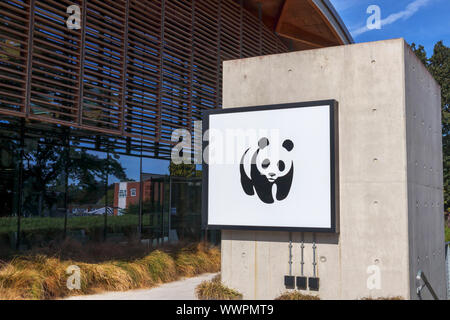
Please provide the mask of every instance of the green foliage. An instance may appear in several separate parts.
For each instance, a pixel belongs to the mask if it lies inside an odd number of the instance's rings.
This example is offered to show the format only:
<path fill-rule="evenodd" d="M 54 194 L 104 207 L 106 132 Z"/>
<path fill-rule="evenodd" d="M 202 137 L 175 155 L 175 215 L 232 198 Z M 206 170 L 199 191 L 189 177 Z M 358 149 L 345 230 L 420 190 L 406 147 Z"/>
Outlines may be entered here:
<path fill-rule="evenodd" d="M 449 242 L 450 242 L 450 228 L 446 226 L 445 233 L 445 238 L 446 240 L 444 241 Z"/>
<path fill-rule="evenodd" d="M 149 200 L 147 200 L 142 202 L 142 211 L 144 214 L 155 213 L 160 213 L 162 208 L 162 204 L 158 202 L 153 202 Z M 139 203 L 135 204 L 130 204 L 127 208 L 123 210 L 124 215 L 138 215 L 139 213 Z"/>
<path fill-rule="evenodd" d="M 169 171 L 171 176 L 180 177 L 201 177 L 201 171 L 197 170 L 196 169 L 196 165 L 194 164 L 186 164 L 182 163 L 180 164 L 176 164 L 172 162 L 170 162 L 169 167 Z"/>
<path fill-rule="evenodd" d="M 411 47 L 412 50 L 421 61 L 426 67 L 428 65 L 428 61 L 427 56 L 425 49 L 423 45 L 416 46 L 415 42 L 414 44 L 413 42 L 410 47 Z"/>
<path fill-rule="evenodd" d="M 18 147 L 17 141 L 10 139 L 4 139 L 0 138 L 0 170 L 1 174 L 0 193 L 0 217 L 3 214 L 10 214 L 14 209 L 14 202 L 13 191 L 17 182 L 17 167 Z M 5 133 L 5 136 L 12 135 L 11 133 Z"/>
<path fill-rule="evenodd" d="M 121 164 L 113 154 L 106 158 L 93 153 L 73 148 L 66 148 L 52 138 L 45 137 L 39 140 L 31 139 L 24 140 L 23 202 L 24 216 L 40 216 L 49 215 L 45 212 L 55 212 L 57 208 L 62 208 L 64 196 L 66 179 L 70 181 L 69 190 L 69 202 L 76 205 L 95 204 L 104 197 L 105 184 L 104 180 L 106 176 L 113 176 L 121 180 L 128 180 Z M 0 215 L 11 215 L 14 211 L 14 203 L 13 194 L 17 192 L 17 177 L 20 160 L 20 143 L 14 139 L 10 140 L 2 139 L 0 143 L 0 168 L 4 182 L 0 187 L 0 193 L 8 195 L 0 200 Z M 108 195 L 110 205 L 113 200 L 113 190 L 109 190 Z"/>
<path fill-rule="evenodd" d="M 114 200 L 115 191 L 114 184 L 113 184 L 111 185 L 110 185 L 107 191 L 107 202 L 108 206 L 113 206 Z M 97 205 L 103 205 L 105 204 L 104 185 L 103 183 L 102 186 L 99 186 L 99 191 L 103 194 L 101 198 L 96 202 Z M 92 201 L 86 203 L 95 203 L 95 202 L 93 198 Z M 81 199 L 80 198 L 79 202 L 75 202 L 78 203 L 83 203 Z"/>
<path fill-rule="evenodd" d="M 446 212 L 450 212 L 450 142 L 450 72 L 450 47 L 445 46 L 441 40 L 435 44 L 433 54 L 428 60 L 425 50 L 423 46 L 416 47 L 414 43 L 410 46 L 418 57 L 424 64 L 441 87 L 442 103 L 442 124 L 443 146 L 443 163 L 444 185 L 444 203 Z"/>
<path fill-rule="evenodd" d="M 64 217 L 30 217 L 30 218 L 21 218 L 21 231 L 26 232 L 53 230 L 62 232 L 64 228 Z M 104 218 L 103 214 L 98 216 L 74 217 L 68 218 L 68 229 L 73 230 L 90 230 L 94 228 L 103 227 L 104 223 Z M 107 216 L 108 228 L 134 226 L 138 225 L 138 215 L 125 215 L 121 216 Z M 5 234 L 17 231 L 17 217 L 5 217 L 0 219 L 0 234 Z"/>

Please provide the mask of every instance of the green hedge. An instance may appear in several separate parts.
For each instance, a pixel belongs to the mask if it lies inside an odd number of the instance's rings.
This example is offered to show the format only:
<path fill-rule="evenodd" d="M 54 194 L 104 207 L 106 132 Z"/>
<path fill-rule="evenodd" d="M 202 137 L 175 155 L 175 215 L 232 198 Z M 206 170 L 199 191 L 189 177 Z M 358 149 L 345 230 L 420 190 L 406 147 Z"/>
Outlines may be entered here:
<path fill-rule="evenodd" d="M 64 230 L 64 217 L 34 217 L 30 218 L 21 218 L 21 231 L 28 232 L 28 231 L 51 230 Z M 67 221 L 67 230 L 78 230 L 83 229 L 88 230 L 104 226 L 104 216 L 87 216 L 85 217 L 69 217 Z M 122 216 L 107 216 L 107 224 L 108 228 L 134 226 L 138 225 L 138 215 L 124 215 Z M 0 218 L 0 234 L 15 232 L 17 231 L 17 217 L 9 217 L 5 218 Z"/>
<path fill-rule="evenodd" d="M 21 218 L 21 244 L 30 246 L 39 245 L 45 245 L 52 241 L 58 241 L 63 240 L 64 230 L 64 217 L 57 217 L 53 218 L 47 217 L 40 218 L 35 217 L 31 218 Z M 88 216 L 84 217 L 70 217 L 67 221 L 67 231 L 66 235 L 70 238 L 78 238 L 83 241 L 86 240 L 99 241 L 104 238 L 104 216 Z M 108 216 L 106 232 L 120 234 L 126 238 L 132 237 L 137 233 L 138 219 L 138 215 L 125 215 L 123 216 Z M 15 233 L 17 230 L 17 217 L 10 218 L 0 218 L 0 244 L 8 244 L 15 247 Z M 83 229 L 84 236 L 79 238 Z"/>

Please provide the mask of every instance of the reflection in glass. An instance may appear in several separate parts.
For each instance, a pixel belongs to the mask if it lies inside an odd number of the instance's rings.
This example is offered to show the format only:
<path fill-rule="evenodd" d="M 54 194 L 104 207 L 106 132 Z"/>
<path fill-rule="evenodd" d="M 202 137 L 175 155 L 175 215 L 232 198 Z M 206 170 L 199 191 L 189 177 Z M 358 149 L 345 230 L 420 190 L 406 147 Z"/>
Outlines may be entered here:
<path fill-rule="evenodd" d="M 7 251 L 57 244 L 68 239 L 85 243 L 91 241 L 110 241 L 115 242 L 146 241 L 152 246 L 168 242 L 203 240 L 204 233 L 201 228 L 201 171 L 194 170 L 186 177 L 186 172 L 169 170 L 169 161 L 124 154 L 127 150 L 108 149 L 111 137 L 96 135 L 97 145 L 82 142 L 85 132 L 76 132 L 72 129 L 60 128 L 57 135 L 44 131 L 37 131 L 27 125 L 0 121 L 0 130 L 5 123 L 9 125 L 7 130 L 2 130 L 0 136 L 0 249 L 0 255 Z M 169 176 L 168 172 L 185 176 Z"/>

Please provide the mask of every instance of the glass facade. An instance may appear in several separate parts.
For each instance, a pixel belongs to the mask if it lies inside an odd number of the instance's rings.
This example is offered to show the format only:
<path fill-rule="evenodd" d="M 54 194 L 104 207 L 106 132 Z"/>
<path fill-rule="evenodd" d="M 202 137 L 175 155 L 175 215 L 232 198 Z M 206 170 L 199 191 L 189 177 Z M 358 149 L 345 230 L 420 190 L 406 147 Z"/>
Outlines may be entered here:
<path fill-rule="evenodd" d="M 38 246 L 46 246 L 69 239 L 82 242 L 99 241 L 122 242 L 144 240 L 156 245 L 169 241 L 199 241 L 204 239 L 205 235 L 201 228 L 201 171 L 196 171 L 196 176 L 192 178 L 169 176 L 169 161 L 133 156 L 106 149 L 95 150 L 95 145 L 89 145 L 82 142 L 81 133 L 74 133 L 64 129 L 57 136 L 49 131 L 38 132 L 23 121 L 18 124 L 13 119 L 5 119 L 1 121 L 2 134 L 0 140 L 0 188 L 1 192 L 0 231 L 0 250 L 29 249 Z M 218 236 L 214 234 L 208 238 L 217 242 Z M 110 138 L 103 137 L 103 146 Z M 157 173 L 147 173 L 143 171 L 153 170 Z"/>

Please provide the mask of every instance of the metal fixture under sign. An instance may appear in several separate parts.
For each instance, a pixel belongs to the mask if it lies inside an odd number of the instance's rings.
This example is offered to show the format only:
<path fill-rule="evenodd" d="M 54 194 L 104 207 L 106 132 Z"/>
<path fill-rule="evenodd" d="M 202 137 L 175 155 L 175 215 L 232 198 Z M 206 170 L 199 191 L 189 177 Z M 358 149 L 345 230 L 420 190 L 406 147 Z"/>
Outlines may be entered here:
<path fill-rule="evenodd" d="M 305 249 L 304 240 L 304 233 L 302 233 L 301 248 L 301 259 L 300 263 L 301 267 L 301 276 L 296 277 L 296 285 L 298 290 L 306 290 L 307 288 L 307 277 L 304 276 L 304 247 Z"/>
<path fill-rule="evenodd" d="M 292 276 L 292 245 L 292 234 L 290 231 L 289 236 L 289 275 L 284 277 L 285 287 L 288 289 L 294 289 L 295 287 L 295 278 L 296 277 Z"/>
<path fill-rule="evenodd" d="M 313 234 L 313 247 L 312 245 L 313 251 L 313 277 L 310 277 L 308 280 L 308 285 L 310 290 L 314 291 L 318 291 L 319 289 L 319 279 L 317 276 L 316 267 L 317 269 L 316 254 L 316 247 L 317 249 L 316 242 L 316 237 L 314 232 Z"/>

